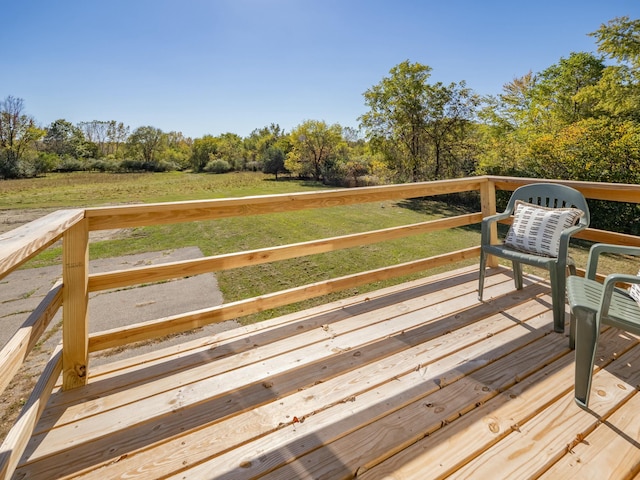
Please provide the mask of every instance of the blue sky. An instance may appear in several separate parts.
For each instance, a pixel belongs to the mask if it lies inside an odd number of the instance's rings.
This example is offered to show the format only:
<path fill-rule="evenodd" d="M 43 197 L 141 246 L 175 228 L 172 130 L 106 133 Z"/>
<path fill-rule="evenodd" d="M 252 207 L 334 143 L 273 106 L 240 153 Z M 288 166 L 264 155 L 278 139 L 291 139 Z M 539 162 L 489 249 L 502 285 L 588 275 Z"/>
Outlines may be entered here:
<path fill-rule="evenodd" d="M 194 138 L 230 132 L 245 136 L 255 129 L 275 122 L 288 131 L 308 118 L 357 128 L 359 116 L 366 111 L 362 94 L 386 76 L 391 68 L 406 59 L 432 67 L 431 82 L 466 82 L 477 94 L 499 94 L 504 84 L 530 71 L 539 72 L 575 51 L 596 52 L 594 39 L 586 35 L 616 16 L 640 17 L 640 0 L 561 0 L 509 1 L 487 0 L 114 0 L 27 0 L 4 2 L 0 30 L 0 100 L 10 95 L 24 99 L 26 112 L 44 127 L 60 117 L 74 123 L 95 120 L 117 120 L 133 128 L 150 125 L 166 131 L 179 131 Z"/>

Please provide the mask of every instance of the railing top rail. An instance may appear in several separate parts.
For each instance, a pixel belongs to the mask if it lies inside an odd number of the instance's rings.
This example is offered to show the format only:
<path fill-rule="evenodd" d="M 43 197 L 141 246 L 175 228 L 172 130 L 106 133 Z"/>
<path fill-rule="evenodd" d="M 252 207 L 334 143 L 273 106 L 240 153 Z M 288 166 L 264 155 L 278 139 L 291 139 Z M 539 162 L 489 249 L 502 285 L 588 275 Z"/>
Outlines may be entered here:
<path fill-rule="evenodd" d="M 23 263 L 61 238 L 66 230 L 84 218 L 84 209 L 68 209 L 66 210 L 58 210 L 36 220 L 0 235 L 0 243 L 2 247 L 0 251 L 0 279 L 8 274 Z"/>
<path fill-rule="evenodd" d="M 489 176 L 485 178 L 494 182 L 496 188 L 506 190 L 513 190 L 518 187 L 524 185 L 537 182 L 558 183 L 572 187 L 581 192 L 586 198 L 591 199 L 625 202 L 636 203 L 640 203 L 640 185 L 598 182 L 559 180 L 519 177 Z"/>
<path fill-rule="evenodd" d="M 98 230 L 171 223 L 176 223 L 228 217 L 254 215 L 347 205 L 372 202 L 452 193 L 479 189 L 481 184 L 487 180 L 483 177 L 471 177 L 467 178 L 404 184 L 295 193 L 190 201 L 132 205 L 101 207 L 85 209 L 90 230 Z"/>

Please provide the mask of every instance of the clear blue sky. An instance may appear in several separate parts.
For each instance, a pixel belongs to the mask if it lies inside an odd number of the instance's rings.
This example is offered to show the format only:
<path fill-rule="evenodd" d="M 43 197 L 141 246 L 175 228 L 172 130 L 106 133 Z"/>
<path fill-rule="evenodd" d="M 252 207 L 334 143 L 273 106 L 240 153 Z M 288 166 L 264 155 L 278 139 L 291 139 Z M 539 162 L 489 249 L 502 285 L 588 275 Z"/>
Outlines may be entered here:
<path fill-rule="evenodd" d="M 193 138 L 230 132 L 245 136 L 255 129 L 275 122 L 288 131 L 308 118 L 357 128 L 359 116 L 366 111 L 362 94 L 382 79 L 392 67 L 407 59 L 432 67 L 431 82 L 462 82 L 480 94 L 498 94 L 504 84 L 530 71 L 539 72 L 578 51 L 596 52 L 596 43 L 588 34 L 616 16 L 640 17 L 640 0 L 437 0 L 54 0 L 3 1 L 0 31 L 0 100 L 10 95 L 24 99 L 26 112 L 44 127 L 60 117 L 69 121 L 116 120 L 135 128 L 148 125 L 167 131 L 179 131 Z"/>

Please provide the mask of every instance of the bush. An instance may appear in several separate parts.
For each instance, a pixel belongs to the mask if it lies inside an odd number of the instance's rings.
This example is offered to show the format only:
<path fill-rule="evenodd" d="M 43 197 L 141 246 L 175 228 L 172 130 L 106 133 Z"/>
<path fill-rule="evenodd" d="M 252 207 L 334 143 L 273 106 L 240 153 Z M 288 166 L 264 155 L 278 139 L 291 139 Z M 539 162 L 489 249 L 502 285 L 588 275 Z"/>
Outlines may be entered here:
<path fill-rule="evenodd" d="M 53 171 L 57 167 L 59 160 L 59 156 L 53 153 L 49 153 L 41 152 L 37 156 L 32 162 L 33 175 L 37 176 L 49 172 Z"/>
<path fill-rule="evenodd" d="M 163 172 L 177 170 L 178 166 L 172 163 L 164 161 L 147 161 L 140 159 L 125 159 L 120 162 L 119 170 L 127 172 Z"/>
<path fill-rule="evenodd" d="M 55 170 L 59 172 L 65 172 L 82 171 L 86 169 L 86 165 L 82 160 L 72 157 L 68 155 L 63 155 L 65 156 L 61 157 L 56 169 Z"/>
<path fill-rule="evenodd" d="M 114 159 L 104 158 L 99 159 L 92 159 L 88 160 L 87 165 L 87 170 L 97 171 L 102 172 L 117 172 L 120 168 L 120 162 Z"/>
<path fill-rule="evenodd" d="M 210 173 L 225 173 L 231 171 L 231 167 L 229 163 L 225 160 L 220 159 L 216 159 L 208 162 L 204 168 L 204 171 Z"/>
<path fill-rule="evenodd" d="M 262 162 L 255 161 L 251 161 L 246 163 L 246 170 L 255 172 L 262 171 L 263 166 Z"/>

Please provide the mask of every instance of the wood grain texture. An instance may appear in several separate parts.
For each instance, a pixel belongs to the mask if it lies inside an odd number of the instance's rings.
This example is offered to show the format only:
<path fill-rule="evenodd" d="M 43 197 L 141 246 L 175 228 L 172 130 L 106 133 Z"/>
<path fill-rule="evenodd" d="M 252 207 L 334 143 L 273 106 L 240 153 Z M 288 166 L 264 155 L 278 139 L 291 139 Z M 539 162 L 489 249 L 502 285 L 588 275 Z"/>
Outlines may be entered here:
<path fill-rule="evenodd" d="M 45 367 L 29 398 L 24 406 L 18 419 L 0 446 L 0 478 L 8 480 L 12 478 L 17 465 L 31 437 L 33 430 L 43 411 L 57 379 L 62 371 L 62 348 L 57 346 Z"/>
<path fill-rule="evenodd" d="M 65 231 L 63 239 L 63 379 L 63 388 L 67 389 L 79 387 L 86 384 L 87 380 L 88 349 L 88 282 L 89 252 L 88 223 L 86 218 Z"/>
<path fill-rule="evenodd" d="M 34 221 L 0 235 L 0 280 L 16 268 L 61 238 L 65 231 L 84 218 L 84 210 L 79 209 L 61 210 L 53 212 Z"/>
<path fill-rule="evenodd" d="M 4 346 L 0 352 L 0 393 L 4 390 L 22 366 L 28 355 L 31 352 L 50 322 L 57 312 L 62 304 L 62 281 L 56 283 L 9 341 Z"/>

